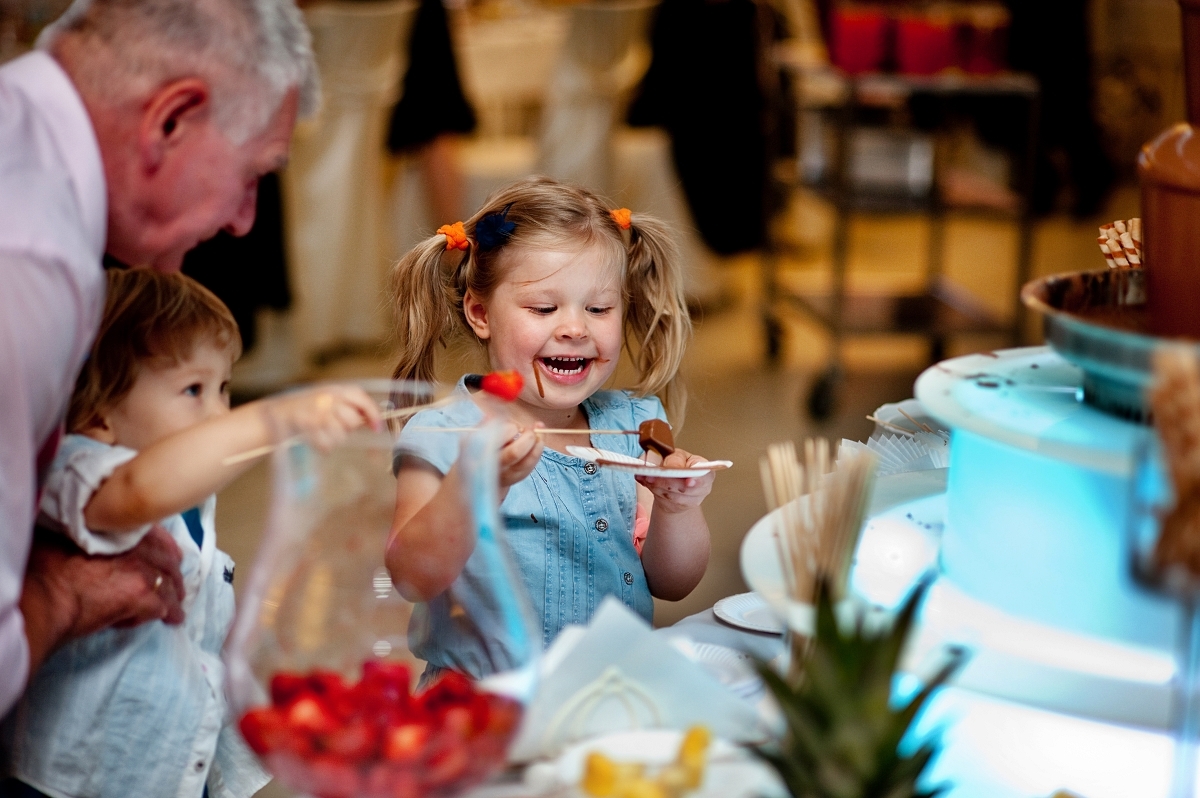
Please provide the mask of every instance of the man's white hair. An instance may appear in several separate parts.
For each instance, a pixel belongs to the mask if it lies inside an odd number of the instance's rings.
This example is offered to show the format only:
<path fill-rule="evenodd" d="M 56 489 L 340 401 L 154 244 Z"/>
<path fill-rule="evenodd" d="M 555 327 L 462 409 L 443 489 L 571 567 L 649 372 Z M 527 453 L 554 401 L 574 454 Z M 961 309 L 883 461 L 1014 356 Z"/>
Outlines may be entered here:
<path fill-rule="evenodd" d="M 204 78 L 212 89 L 215 118 L 225 133 L 238 144 L 263 129 L 289 89 L 298 88 L 301 117 L 314 111 L 320 95 L 309 30 L 293 0 L 75 0 L 66 12 L 42 32 L 37 47 L 53 52 L 66 39 L 79 37 L 80 67 L 72 77 L 90 96 L 116 103 L 140 97 L 173 80 L 194 76 Z"/>

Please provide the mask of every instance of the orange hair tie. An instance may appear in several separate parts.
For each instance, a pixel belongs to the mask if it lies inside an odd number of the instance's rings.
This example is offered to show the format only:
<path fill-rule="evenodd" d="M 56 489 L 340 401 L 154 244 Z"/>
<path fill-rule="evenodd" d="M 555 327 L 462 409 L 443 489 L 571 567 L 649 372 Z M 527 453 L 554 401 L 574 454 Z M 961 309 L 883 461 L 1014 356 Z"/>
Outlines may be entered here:
<path fill-rule="evenodd" d="M 446 238 L 446 250 L 467 250 L 469 245 L 469 241 L 466 234 L 463 222 L 459 221 L 449 225 L 443 225 L 437 229 L 436 234 L 444 235 Z"/>
<path fill-rule="evenodd" d="M 619 208 L 610 211 L 610 214 L 616 224 L 623 230 L 628 230 L 632 227 L 631 212 L 628 208 Z"/>

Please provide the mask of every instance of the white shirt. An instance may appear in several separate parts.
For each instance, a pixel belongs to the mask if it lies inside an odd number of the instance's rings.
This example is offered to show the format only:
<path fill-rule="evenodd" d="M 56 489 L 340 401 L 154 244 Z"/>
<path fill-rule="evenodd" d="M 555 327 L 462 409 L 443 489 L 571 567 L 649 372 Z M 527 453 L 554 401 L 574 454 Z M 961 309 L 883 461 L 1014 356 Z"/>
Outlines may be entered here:
<path fill-rule="evenodd" d="M 78 371 L 95 335 L 102 312 L 105 282 L 101 266 L 107 231 L 107 193 L 99 147 L 88 113 L 67 74 L 49 55 L 35 51 L 0 67 L 0 712 L 6 712 L 19 696 L 28 677 L 29 663 L 23 620 L 18 607 L 35 516 L 37 484 L 34 464 L 39 451 L 61 422 Z"/>

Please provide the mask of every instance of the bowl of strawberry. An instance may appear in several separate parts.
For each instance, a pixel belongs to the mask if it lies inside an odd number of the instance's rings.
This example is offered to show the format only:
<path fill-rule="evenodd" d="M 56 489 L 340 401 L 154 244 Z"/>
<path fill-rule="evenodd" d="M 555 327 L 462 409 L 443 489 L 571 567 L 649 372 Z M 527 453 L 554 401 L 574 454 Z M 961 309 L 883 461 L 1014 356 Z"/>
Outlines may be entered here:
<path fill-rule="evenodd" d="M 277 778 L 290 787 L 321 798 L 425 798 L 454 795 L 489 778 L 505 766 L 507 748 L 518 728 L 523 706 L 512 698 L 485 691 L 469 678 L 453 671 L 443 672 L 422 690 L 410 691 L 411 675 L 408 665 L 374 660 L 363 663 L 361 679 L 352 683 L 333 671 L 314 670 L 304 674 L 279 671 L 270 680 L 270 705 L 251 708 L 240 717 L 239 727 L 245 740 Z"/>

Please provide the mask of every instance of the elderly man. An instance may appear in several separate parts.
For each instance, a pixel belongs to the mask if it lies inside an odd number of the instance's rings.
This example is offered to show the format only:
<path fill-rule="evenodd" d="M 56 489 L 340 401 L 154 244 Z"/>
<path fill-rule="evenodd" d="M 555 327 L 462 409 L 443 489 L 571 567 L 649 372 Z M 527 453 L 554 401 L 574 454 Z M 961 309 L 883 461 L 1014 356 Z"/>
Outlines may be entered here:
<path fill-rule="evenodd" d="M 104 287 L 101 259 L 105 251 L 128 265 L 177 270 L 186 251 L 223 229 L 243 235 L 253 223 L 257 181 L 284 163 L 295 118 L 316 104 L 316 77 L 308 34 L 292 0 L 79 0 L 43 34 L 37 50 L 0 68 L 0 593 L 0 713 L 18 698 L 31 672 L 62 642 L 116 624 L 181 620 L 180 552 L 165 532 L 156 529 L 130 554 L 92 559 L 52 541 L 32 543 L 40 468 L 52 457 L 73 383 L 100 321 Z"/>

